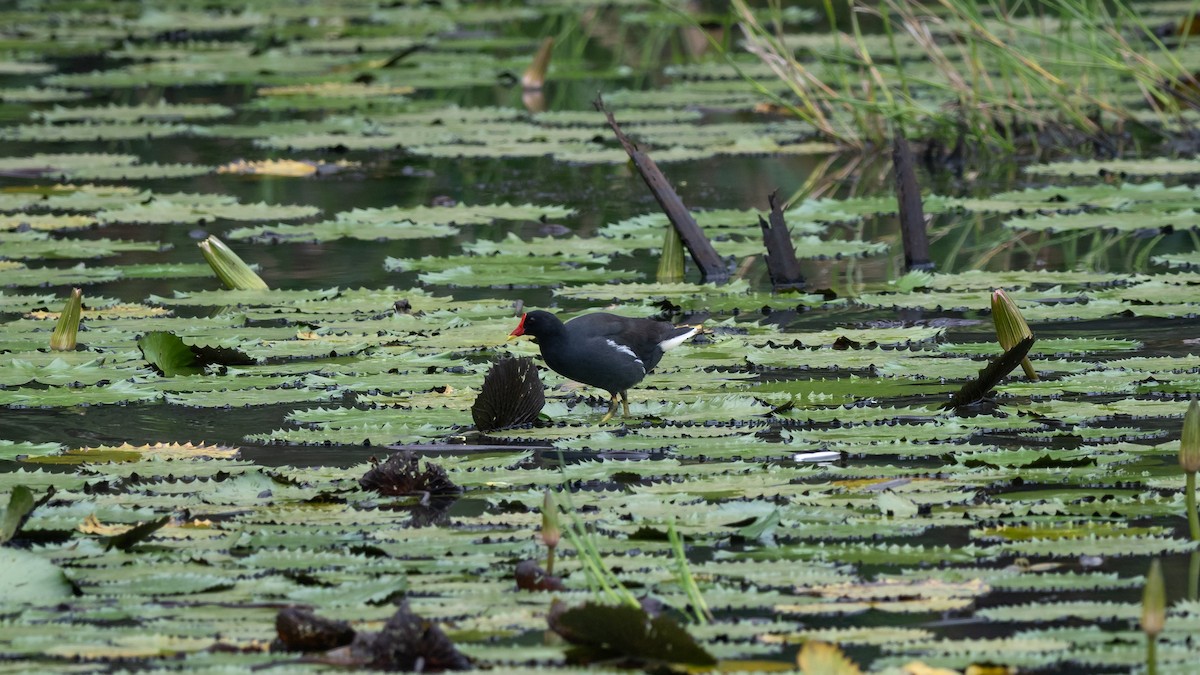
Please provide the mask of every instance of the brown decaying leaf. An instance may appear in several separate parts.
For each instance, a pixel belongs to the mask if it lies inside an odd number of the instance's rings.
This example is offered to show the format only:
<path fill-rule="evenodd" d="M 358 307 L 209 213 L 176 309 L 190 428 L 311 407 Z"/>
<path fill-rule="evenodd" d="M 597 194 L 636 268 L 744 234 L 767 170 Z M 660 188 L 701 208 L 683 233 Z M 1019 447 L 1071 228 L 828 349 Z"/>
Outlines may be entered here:
<path fill-rule="evenodd" d="M 468 670 L 473 667 L 469 659 L 459 651 L 439 626 L 413 613 L 405 601 L 371 642 L 369 649 L 372 658 L 368 665 L 381 670 L 411 672 L 438 672 L 450 670 Z"/>
<path fill-rule="evenodd" d="M 316 616 L 311 609 L 292 607 L 280 609 L 276 617 L 276 628 L 279 640 L 272 646 L 275 651 L 325 651 L 351 644 L 355 637 L 355 632 L 348 622 L 331 620 Z"/>
<path fill-rule="evenodd" d="M 516 586 L 519 590 L 534 591 L 558 591 L 565 590 L 562 578 L 548 574 L 535 560 L 524 560 L 517 564 L 515 571 Z"/>
<path fill-rule="evenodd" d="M 527 357 L 500 360 L 491 367 L 485 377 L 479 393 L 472 406 L 472 417 L 477 429 L 482 432 L 497 430 L 535 421 L 545 403 L 543 386 L 532 359 Z"/>
<path fill-rule="evenodd" d="M 306 609 L 286 608 L 277 613 L 276 622 L 278 637 L 276 644 L 281 650 L 319 652 L 306 660 L 349 668 L 368 668 L 396 672 L 441 672 L 451 670 L 470 670 L 474 665 L 456 647 L 437 625 L 413 613 L 405 600 L 379 633 L 355 632 L 346 622 L 323 619 Z"/>
<path fill-rule="evenodd" d="M 423 471 L 419 467 L 419 456 L 411 451 L 403 451 L 392 455 L 384 462 L 367 471 L 358 481 L 364 489 L 373 490 L 385 496 L 395 496 L 421 494 L 441 495 L 462 493 L 462 488 L 454 484 L 443 469 L 427 460 Z"/>

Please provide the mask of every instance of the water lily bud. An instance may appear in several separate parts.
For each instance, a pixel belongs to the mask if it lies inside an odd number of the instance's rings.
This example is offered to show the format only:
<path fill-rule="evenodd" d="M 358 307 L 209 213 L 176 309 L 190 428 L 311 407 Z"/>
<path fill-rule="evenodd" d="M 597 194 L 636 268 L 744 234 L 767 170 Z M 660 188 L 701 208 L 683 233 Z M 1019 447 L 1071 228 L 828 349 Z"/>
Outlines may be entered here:
<path fill-rule="evenodd" d="M 1200 471 L 1200 404 L 1195 396 L 1193 396 L 1184 417 L 1179 453 L 1179 463 L 1185 473 L 1194 473 Z"/>
<path fill-rule="evenodd" d="M 548 548 L 555 548 L 558 544 L 561 538 L 561 532 L 558 520 L 558 509 L 557 504 L 552 492 L 548 490 L 545 491 L 542 512 L 542 529 L 541 536 L 544 543 Z"/>
<path fill-rule="evenodd" d="M 81 317 L 81 306 L 82 290 L 74 287 L 61 313 L 51 337 L 50 344 L 51 349 L 55 351 L 72 351 L 76 348 L 77 340 L 77 333 Z"/>
<path fill-rule="evenodd" d="M 1149 637 L 1155 637 L 1163 630 L 1166 617 L 1166 591 L 1160 561 L 1156 558 L 1152 563 L 1146 579 L 1141 617 L 1141 628 Z"/>
<path fill-rule="evenodd" d="M 215 236 L 210 236 L 206 239 L 198 243 L 204 257 L 227 288 L 235 290 L 267 290 L 269 287 L 242 259 Z"/>
<path fill-rule="evenodd" d="M 540 90 L 543 86 L 549 63 L 551 59 L 553 45 L 555 41 L 553 37 L 546 37 L 543 41 L 531 64 L 522 76 L 522 85 L 525 90 Z"/>
<path fill-rule="evenodd" d="M 1022 340 L 1033 335 L 1027 324 L 1016 305 L 1008 295 L 1001 289 L 993 290 L 991 301 L 992 317 L 1000 345 L 1006 352 Z M 1031 361 L 1027 357 L 1022 360 L 1022 367 L 1027 377 L 1031 380 L 1037 380 L 1038 376 L 1032 365 Z"/>
<path fill-rule="evenodd" d="M 673 225 L 667 225 L 665 233 L 656 276 L 657 283 L 678 283 L 683 281 L 685 271 L 684 248 L 679 234 Z"/>

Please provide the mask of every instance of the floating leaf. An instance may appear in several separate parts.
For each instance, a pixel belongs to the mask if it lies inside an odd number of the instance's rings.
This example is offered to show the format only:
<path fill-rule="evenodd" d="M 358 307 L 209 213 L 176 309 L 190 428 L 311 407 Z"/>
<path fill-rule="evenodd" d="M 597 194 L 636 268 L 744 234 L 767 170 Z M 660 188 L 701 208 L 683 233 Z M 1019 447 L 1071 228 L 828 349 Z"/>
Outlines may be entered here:
<path fill-rule="evenodd" d="M 25 605 L 48 607 L 72 597 L 72 587 L 60 568 L 37 554 L 9 547 L 0 547 L 0 605 L 14 610 Z"/>
<path fill-rule="evenodd" d="M 138 346 L 146 360 L 165 377 L 173 377 L 177 375 L 192 375 L 200 373 L 203 369 L 191 348 L 171 332 L 156 331 L 147 334 L 138 340 Z"/>
<path fill-rule="evenodd" d="M 862 672 L 856 664 L 851 660 L 835 645 L 817 641 L 807 641 L 797 655 L 797 664 L 801 672 L 807 675 L 858 675 Z"/>
<path fill-rule="evenodd" d="M 644 664 L 675 664 L 699 666 L 713 666 L 718 662 L 702 648 L 672 619 L 666 616 L 649 617 L 643 609 L 624 605 L 610 606 L 588 603 L 580 607 L 553 611 L 548 619 L 552 629 L 573 645 L 568 651 L 568 660 L 577 663 L 591 663 L 613 659 L 631 659 Z"/>

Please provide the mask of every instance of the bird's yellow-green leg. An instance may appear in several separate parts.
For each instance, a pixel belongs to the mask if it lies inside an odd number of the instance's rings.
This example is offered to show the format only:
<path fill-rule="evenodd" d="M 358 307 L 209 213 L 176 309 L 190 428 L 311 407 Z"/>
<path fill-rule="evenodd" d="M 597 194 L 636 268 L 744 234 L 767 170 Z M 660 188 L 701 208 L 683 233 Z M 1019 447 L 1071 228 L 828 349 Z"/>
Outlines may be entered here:
<path fill-rule="evenodd" d="M 623 407 L 623 413 L 625 417 L 630 417 L 630 411 L 628 399 L 628 392 L 626 391 L 621 392 L 621 396 Z"/>
<path fill-rule="evenodd" d="M 610 400 L 610 405 L 608 410 L 604 417 L 600 420 L 599 424 L 605 424 L 612 418 L 616 411 L 618 406 L 618 399 L 621 394 L 613 394 Z"/>

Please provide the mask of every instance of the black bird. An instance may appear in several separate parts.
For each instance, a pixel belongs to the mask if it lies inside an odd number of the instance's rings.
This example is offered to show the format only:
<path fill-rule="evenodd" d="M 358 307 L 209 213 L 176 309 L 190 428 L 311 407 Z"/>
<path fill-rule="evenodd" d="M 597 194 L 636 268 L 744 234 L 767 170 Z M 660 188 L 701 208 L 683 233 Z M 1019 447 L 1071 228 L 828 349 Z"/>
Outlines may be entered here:
<path fill-rule="evenodd" d="M 676 326 L 666 322 L 642 318 L 631 318 L 600 312 L 582 315 L 565 323 L 549 312 L 539 310 L 525 313 L 508 339 L 527 334 L 534 337 L 547 364 L 551 369 L 567 378 L 606 390 L 611 396 L 609 410 L 599 423 L 604 424 L 615 414 L 619 400 L 623 403 L 625 416 L 629 415 L 627 390 L 642 380 L 660 361 L 665 351 L 677 346 L 701 330 L 701 326 Z"/>

